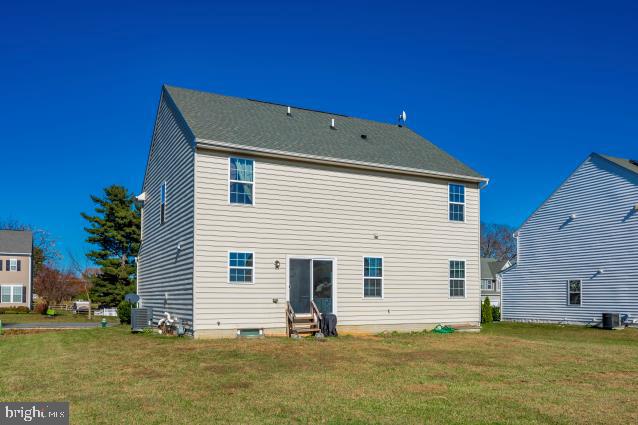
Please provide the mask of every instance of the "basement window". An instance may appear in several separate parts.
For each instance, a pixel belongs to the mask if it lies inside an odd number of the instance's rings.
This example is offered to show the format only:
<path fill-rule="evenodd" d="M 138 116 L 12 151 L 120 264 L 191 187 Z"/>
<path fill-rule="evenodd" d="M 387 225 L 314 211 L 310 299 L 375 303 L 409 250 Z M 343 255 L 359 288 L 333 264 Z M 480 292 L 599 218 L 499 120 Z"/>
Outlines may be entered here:
<path fill-rule="evenodd" d="M 575 305 L 579 306 L 582 302 L 582 280 L 568 280 L 568 305 Z"/>
<path fill-rule="evenodd" d="M 237 330 L 237 336 L 240 337 L 259 337 L 263 335 L 263 333 L 262 329 L 241 329 Z"/>

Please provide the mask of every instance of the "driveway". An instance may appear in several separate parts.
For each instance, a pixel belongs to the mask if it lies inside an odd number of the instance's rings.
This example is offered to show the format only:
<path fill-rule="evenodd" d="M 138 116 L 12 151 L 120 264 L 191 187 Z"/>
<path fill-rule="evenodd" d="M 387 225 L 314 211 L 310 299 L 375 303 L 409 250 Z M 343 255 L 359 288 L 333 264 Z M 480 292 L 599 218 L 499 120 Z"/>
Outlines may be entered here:
<path fill-rule="evenodd" d="M 99 327 L 101 326 L 101 323 L 93 323 L 53 322 L 36 322 L 32 323 L 11 323 L 3 324 L 3 329 L 83 329 Z M 112 323 L 107 323 L 107 326 L 112 326 Z"/>

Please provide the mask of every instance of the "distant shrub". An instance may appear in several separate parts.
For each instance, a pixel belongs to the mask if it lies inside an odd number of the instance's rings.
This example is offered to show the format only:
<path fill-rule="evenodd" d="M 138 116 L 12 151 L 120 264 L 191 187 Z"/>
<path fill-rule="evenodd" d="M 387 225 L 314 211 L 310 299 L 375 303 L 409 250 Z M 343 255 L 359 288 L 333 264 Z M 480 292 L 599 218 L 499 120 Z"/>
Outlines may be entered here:
<path fill-rule="evenodd" d="M 492 316 L 494 321 L 500 321 L 501 319 L 501 311 L 500 307 L 496 306 L 492 306 Z"/>
<path fill-rule="evenodd" d="M 28 314 L 30 311 L 28 307 L 24 306 L 20 306 L 16 307 L 12 307 L 0 308 L 0 314 Z"/>
<path fill-rule="evenodd" d="M 34 310 L 38 314 L 44 315 L 46 314 L 49 307 L 48 303 L 46 301 L 42 300 L 37 303 Z"/>
<path fill-rule="evenodd" d="M 131 322 L 131 303 L 127 301 L 123 301 L 118 305 L 117 310 L 119 319 L 121 324 L 130 324 Z"/>
<path fill-rule="evenodd" d="M 482 304 L 481 309 L 481 322 L 484 323 L 489 323 L 493 321 L 493 317 L 491 304 L 488 296 L 486 298 Z"/>

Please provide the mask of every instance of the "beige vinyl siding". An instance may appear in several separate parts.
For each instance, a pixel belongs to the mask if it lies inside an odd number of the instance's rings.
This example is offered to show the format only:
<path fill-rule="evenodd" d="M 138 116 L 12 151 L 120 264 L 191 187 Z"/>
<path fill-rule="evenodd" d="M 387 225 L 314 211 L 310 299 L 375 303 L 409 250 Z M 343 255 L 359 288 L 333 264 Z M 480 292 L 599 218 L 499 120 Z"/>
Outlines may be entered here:
<path fill-rule="evenodd" d="M 196 189 L 195 306 L 198 330 L 223 330 L 241 328 L 283 328 L 287 289 L 287 258 L 295 256 L 335 257 L 336 311 L 340 325 L 359 325 L 457 323 L 477 323 L 479 319 L 480 285 L 479 270 L 479 190 L 476 183 L 466 183 L 466 222 L 448 221 L 448 181 L 444 180 L 256 157 L 255 162 L 255 204 L 251 206 L 228 204 L 228 154 L 199 149 L 196 154 Z M 254 285 L 228 284 L 228 251 L 252 251 L 255 256 Z M 383 299 L 363 299 L 363 256 L 382 256 L 384 260 Z M 449 299 L 448 264 L 450 259 L 466 259 L 466 298 Z M 281 269 L 275 270 L 274 261 L 280 260 Z"/>
<path fill-rule="evenodd" d="M 26 255 L 21 255 L 1 254 L 0 259 L 2 266 L 0 272 L 0 285 L 17 285 L 25 287 L 23 291 L 24 302 L 20 303 L 0 303 L 0 308 L 4 308 L 21 306 L 25 306 L 31 308 L 32 294 L 32 274 L 31 257 Z M 11 271 L 6 268 L 6 261 L 12 259 L 19 260 L 21 263 L 21 271 Z"/>
<path fill-rule="evenodd" d="M 138 261 L 138 291 L 143 306 L 152 308 L 156 319 L 165 311 L 177 315 L 181 320 L 192 321 L 193 253 L 194 179 L 194 149 L 193 138 L 182 122 L 180 115 L 176 113 L 165 93 L 162 94 L 151 149 L 146 171 L 143 190 L 147 194 L 144 205 L 142 229 L 142 243 Z M 164 225 L 160 225 L 160 186 L 164 180 L 167 184 L 167 199 Z M 179 242 L 181 250 L 176 249 Z"/>

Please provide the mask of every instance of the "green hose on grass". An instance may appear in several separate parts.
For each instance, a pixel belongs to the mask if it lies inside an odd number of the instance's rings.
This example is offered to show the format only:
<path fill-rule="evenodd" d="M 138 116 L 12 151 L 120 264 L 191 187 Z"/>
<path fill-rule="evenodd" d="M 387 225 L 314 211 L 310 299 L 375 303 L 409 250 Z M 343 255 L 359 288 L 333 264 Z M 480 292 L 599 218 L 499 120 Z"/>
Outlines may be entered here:
<path fill-rule="evenodd" d="M 454 328 L 447 326 L 443 326 L 440 324 L 438 324 L 432 331 L 433 333 L 444 334 L 454 333 L 455 332 Z"/>

